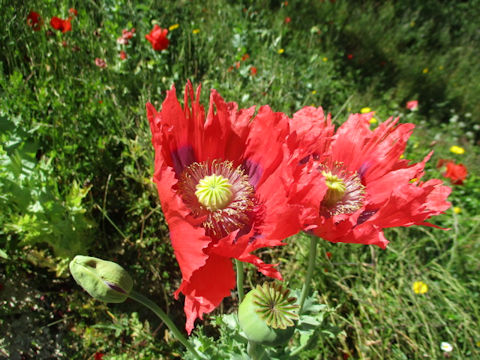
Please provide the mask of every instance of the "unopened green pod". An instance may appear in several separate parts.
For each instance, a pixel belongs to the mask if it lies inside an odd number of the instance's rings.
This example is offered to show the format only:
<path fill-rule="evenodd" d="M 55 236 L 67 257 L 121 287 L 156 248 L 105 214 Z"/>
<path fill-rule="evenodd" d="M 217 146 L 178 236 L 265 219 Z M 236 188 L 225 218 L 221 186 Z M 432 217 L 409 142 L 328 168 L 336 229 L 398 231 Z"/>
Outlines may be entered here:
<path fill-rule="evenodd" d="M 249 341 L 264 345 L 273 346 L 278 346 L 286 343 L 292 337 L 295 327 L 295 322 L 298 318 L 297 310 L 299 306 L 294 304 L 296 299 L 288 296 L 290 291 L 277 284 L 264 283 L 262 286 L 258 285 L 246 295 L 239 307 L 238 314 L 240 326 L 245 333 Z"/>
<path fill-rule="evenodd" d="M 70 272 L 77 283 L 93 297 L 99 300 L 110 303 L 119 303 L 123 302 L 128 298 L 133 286 L 133 281 L 127 271 L 117 264 L 113 262 L 107 261 L 93 257 L 77 255 L 69 264 Z"/>

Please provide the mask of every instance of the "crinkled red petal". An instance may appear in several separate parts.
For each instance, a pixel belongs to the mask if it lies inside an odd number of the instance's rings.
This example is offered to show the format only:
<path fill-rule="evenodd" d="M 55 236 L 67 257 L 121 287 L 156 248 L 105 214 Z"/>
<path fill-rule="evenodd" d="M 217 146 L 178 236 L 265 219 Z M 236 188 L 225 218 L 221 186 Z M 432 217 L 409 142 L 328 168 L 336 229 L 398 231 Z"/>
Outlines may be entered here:
<path fill-rule="evenodd" d="M 219 305 L 223 298 L 229 296 L 231 291 L 235 286 L 236 282 L 231 260 L 225 257 L 211 254 L 204 266 L 196 270 L 190 281 L 183 283 L 180 289 L 185 296 L 184 310 L 187 318 L 186 325 L 186 329 L 189 335 L 193 329 L 195 318 L 203 319 L 203 314 L 211 312 Z"/>

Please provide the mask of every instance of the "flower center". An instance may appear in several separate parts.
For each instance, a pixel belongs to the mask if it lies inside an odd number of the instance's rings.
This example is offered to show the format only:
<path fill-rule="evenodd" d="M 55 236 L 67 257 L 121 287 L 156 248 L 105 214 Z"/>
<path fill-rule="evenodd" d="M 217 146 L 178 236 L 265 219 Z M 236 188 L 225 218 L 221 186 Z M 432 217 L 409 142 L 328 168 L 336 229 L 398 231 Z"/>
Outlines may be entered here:
<path fill-rule="evenodd" d="M 343 163 L 336 163 L 330 167 L 322 164 L 318 169 L 325 178 L 325 182 L 327 186 L 327 191 L 324 198 L 321 203 L 320 211 L 320 215 L 327 217 L 342 214 L 348 214 L 354 212 L 362 207 L 365 195 L 365 188 L 356 172 L 352 173 L 348 173 L 343 167 Z"/>
<path fill-rule="evenodd" d="M 322 175 L 325 177 L 325 181 L 328 188 L 325 197 L 323 201 L 326 206 L 333 206 L 342 199 L 344 195 L 346 190 L 346 186 L 343 180 L 337 176 L 332 174 L 331 172 L 322 171 Z"/>
<path fill-rule="evenodd" d="M 185 169 L 179 177 L 178 190 L 184 202 L 189 208 L 195 217 L 205 216 L 205 220 L 202 224 L 206 235 L 216 239 L 224 237 L 233 231 L 243 228 L 252 223 L 256 201 L 254 188 L 249 182 L 249 178 L 244 172 L 242 166 L 234 167 L 232 162 L 215 160 L 211 162 L 193 163 Z"/>
<path fill-rule="evenodd" d="M 226 207 L 232 198 L 231 185 L 226 178 L 221 175 L 213 174 L 214 175 L 207 176 L 200 180 L 196 186 L 196 190 L 195 194 L 200 204 L 201 204 L 211 211 L 215 211 Z"/>

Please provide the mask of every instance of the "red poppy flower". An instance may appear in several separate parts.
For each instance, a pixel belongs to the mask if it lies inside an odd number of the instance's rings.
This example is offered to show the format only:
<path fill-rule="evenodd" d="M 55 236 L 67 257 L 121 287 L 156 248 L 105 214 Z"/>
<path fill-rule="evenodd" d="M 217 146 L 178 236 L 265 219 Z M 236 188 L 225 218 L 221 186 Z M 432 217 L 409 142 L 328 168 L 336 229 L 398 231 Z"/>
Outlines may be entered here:
<path fill-rule="evenodd" d="M 97 351 L 94 355 L 94 360 L 102 360 L 105 355 L 105 354 L 98 352 Z"/>
<path fill-rule="evenodd" d="M 348 54 L 347 57 L 350 61 L 351 60 L 354 58 L 354 55 L 352 54 Z"/>
<path fill-rule="evenodd" d="M 50 23 L 50 24 L 54 29 L 62 31 L 62 33 L 65 33 L 72 30 L 71 22 L 71 18 L 69 18 L 65 20 L 62 19 L 57 17 L 52 17 Z"/>
<path fill-rule="evenodd" d="M 117 39 L 117 43 L 125 45 L 127 45 L 129 41 L 134 35 L 136 29 L 134 28 L 130 29 L 132 30 L 123 29 L 122 31 L 122 35 L 121 37 Z"/>
<path fill-rule="evenodd" d="M 75 16 L 79 15 L 78 14 L 78 11 L 74 8 L 70 8 L 68 12 L 72 15 Z"/>
<path fill-rule="evenodd" d="M 123 51 L 120 51 L 119 56 L 121 60 L 123 60 L 127 59 L 127 55 L 125 51 L 121 50 Z"/>
<path fill-rule="evenodd" d="M 106 61 L 103 59 L 99 58 L 95 58 L 95 62 L 96 66 L 100 67 L 101 68 L 106 68 L 107 66 Z"/>
<path fill-rule="evenodd" d="M 169 227 L 171 240 L 182 275 L 182 282 L 175 294 L 176 298 L 181 291 L 185 296 L 186 330 L 191 333 L 196 318 L 202 318 L 203 314 L 211 312 L 235 286 L 235 273 L 232 268 L 231 258 L 254 264 L 263 275 L 281 279 L 279 272 L 271 264 L 266 264 L 251 252 L 260 248 L 282 245 L 281 240 L 298 232 L 301 227 L 295 216 L 296 208 L 289 206 L 282 176 L 287 166 L 284 155 L 284 140 L 288 134 L 288 119 L 283 113 L 275 113 L 267 106 L 260 107 L 254 119 L 255 107 L 240 110 L 235 102 L 226 103 L 215 89 L 211 91 L 209 108 L 206 115 L 203 106 L 199 103 L 200 86 L 195 93 L 190 82 L 186 85 L 183 110 L 177 99 L 174 87 L 168 92 L 160 113 L 148 102 L 146 106 L 152 133 L 152 142 L 155 149 L 155 167 L 154 180 L 157 185 L 162 209 Z"/>
<path fill-rule="evenodd" d="M 257 68 L 253 66 L 250 68 L 250 72 L 252 76 L 258 75 L 257 74 Z"/>
<path fill-rule="evenodd" d="M 420 163 L 410 164 L 408 160 L 400 159 L 414 126 L 413 124 L 397 124 L 398 120 L 389 119 L 372 131 L 369 126 L 372 113 L 351 115 L 345 123 L 339 127 L 333 137 L 328 136 L 332 126 L 329 120 L 325 121 L 322 110 L 308 107 L 295 114 L 291 122 L 291 128 L 295 134 L 301 138 L 300 145 L 309 149 L 310 156 L 302 161 L 315 163 L 316 171 L 307 176 L 323 178 L 323 184 L 312 186 L 311 195 L 318 203 L 318 215 L 315 221 L 304 218 L 310 229 L 318 236 L 332 242 L 372 244 L 385 248 L 388 242 L 383 233 L 384 228 L 400 226 L 422 225 L 435 226 L 424 221 L 446 210 L 452 205 L 445 200 L 452 190 L 448 186 L 443 186 L 441 180 L 435 179 L 424 182 L 411 180 L 421 178 L 425 164 L 432 154 L 430 152 Z M 322 128 L 328 135 L 319 138 L 311 128 Z"/>
<path fill-rule="evenodd" d="M 242 56 L 241 60 L 244 61 L 245 61 L 250 58 L 250 55 L 247 53 L 246 53 Z"/>
<path fill-rule="evenodd" d="M 418 108 L 418 101 L 416 100 L 411 100 L 406 103 L 406 108 L 413 111 L 414 110 Z"/>
<path fill-rule="evenodd" d="M 446 170 L 444 174 L 443 175 L 447 178 L 449 178 L 452 184 L 458 185 L 462 185 L 468 174 L 468 171 L 465 165 L 461 164 L 456 164 L 452 161 L 448 161 L 446 164 Z"/>
<path fill-rule="evenodd" d="M 43 23 L 43 22 L 40 16 L 37 12 L 33 11 L 30 11 L 27 17 L 27 25 L 31 27 L 35 31 L 39 31 Z"/>
<path fill-rule="evenodd" d="M 287 17 L 284 19 L 284 23 L 287 24 L 291 22 L 291 18 L 289 17 Z"/>
<path fill-rule="evenodd" d="M 169 41 L 167 37 L 168 31 L 168 29 L 163 29 L 156 24 L 155 23 L 154 27 L 149 34 L 145 35 L 145 38 L 151 43 L 152 47 L 155 51 L 159 51 L 167 49 L 168 45 L 169 45 Z"/>

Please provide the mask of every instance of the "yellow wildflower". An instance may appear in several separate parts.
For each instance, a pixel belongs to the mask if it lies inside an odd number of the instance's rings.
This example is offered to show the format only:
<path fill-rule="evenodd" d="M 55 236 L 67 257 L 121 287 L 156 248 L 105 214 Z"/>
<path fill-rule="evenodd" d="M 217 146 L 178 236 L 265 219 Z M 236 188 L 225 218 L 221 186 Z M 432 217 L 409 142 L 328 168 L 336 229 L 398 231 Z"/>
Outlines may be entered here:
<path fill-rule="evenodd" d="M 314 89 L 311 93 L 313 94 L 311 95 L 314 95 L 318 92 L 315 90 Z"/>
<path fill-rule="evenodd" d="M 428 285 L 421 281 L 415 281 L 412 286 L 413 290 L 416 294 L 425 294 L 428 290 Z"/>
<path fill-rule="evenodd" d="M 175 24 L 174 24 L 169 27 L 169 31 L 172 31 L 178 28 L 179 28 L 179 24 L 177 23 Z"/>
<path fill-rule="evenodd" d="M 465 153 L 465 152 L 464 148 L 463 148 L 459 146 L 453 145 L 455 146 L 450 147 L 450 152 L 455 153 L 453 154 L 458 154 L 460 155 Z"/>
<path fill-rule="evenodd" d="M 461 213 L 461 211 L 462 211 L 460 207 L 454 207 L 453 210 L 454 213 L 457 214 Z"/>
<path fill-rule="evenodd" d="M 326 61 L 327 63 L 328 59 L 327 57 L 323 57 L 322 59 L 325 63 Z"/>
<path fill-rule="evenodd" d="M 284 49 L 282 48 L 281 48 L 276 52 L 279 54 L 283 54 L 284 53 Z"/>
<path fill-rule="evenodd" d="M 428 66 L 427 68 L 425 68 L 421 71 L 425 74 L 429 72 Z"/>
<path fill-rule="evenodd" d="M 379 121 L 374 117 L 373 117 L 369 120 L 370 124 L 375 124 Z"/>
<path fill-rule="evenodd" d="M 364 107 L 359 111 L 363 114 L 368 113 L 372 111 L 371 108 L 367 107 Z"/>
<path fill-rule="evenodd" d="M 200 29 L 195 29 L 191 32 L 194 34 L 198 34 L 200 31 Z"/>

